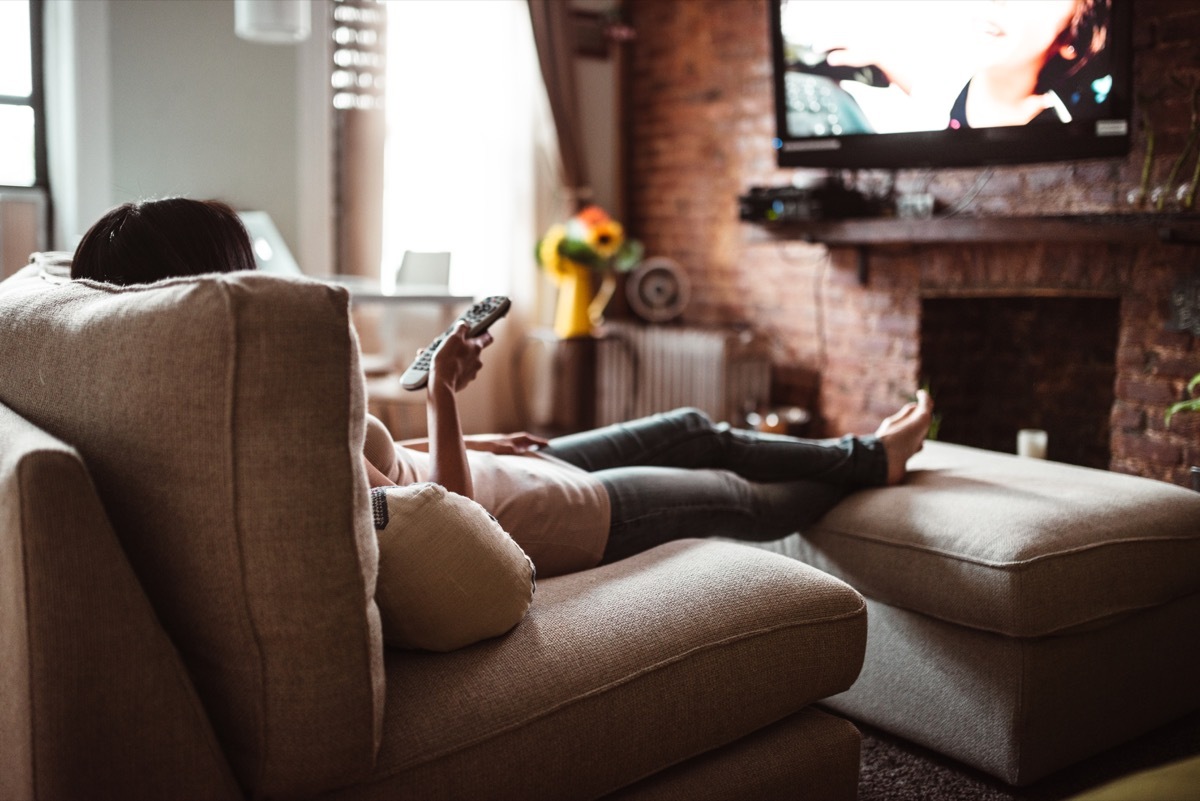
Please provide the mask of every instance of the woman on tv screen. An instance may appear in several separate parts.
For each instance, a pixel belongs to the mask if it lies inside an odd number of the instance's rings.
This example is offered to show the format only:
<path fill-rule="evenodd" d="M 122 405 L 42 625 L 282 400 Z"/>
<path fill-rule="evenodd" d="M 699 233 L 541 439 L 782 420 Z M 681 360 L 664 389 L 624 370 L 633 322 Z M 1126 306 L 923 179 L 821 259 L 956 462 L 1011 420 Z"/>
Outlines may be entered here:
<path fill-rule="evenodd" d="M 1077 119 L 1101 119 L 1109 113 L 1104 105 L 1113 83 L 1106 57 L 1110 0 L 957 0 L 951 3 L 928 0 L 888 0 L 848 3 L 835 0 L 781 0 L 781 24 L 785 53 L 785 101 L 788 135 L 817 137 L 861 133 L 889 133 L 1024 125 L 1036 121 L 1069 123 Z"/>

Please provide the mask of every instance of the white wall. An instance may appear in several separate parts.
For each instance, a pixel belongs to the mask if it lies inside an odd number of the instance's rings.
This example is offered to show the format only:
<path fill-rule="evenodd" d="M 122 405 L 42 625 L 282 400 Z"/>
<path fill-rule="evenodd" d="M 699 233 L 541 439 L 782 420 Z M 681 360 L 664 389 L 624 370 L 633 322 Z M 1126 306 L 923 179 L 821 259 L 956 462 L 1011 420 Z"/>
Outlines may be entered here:
<path fill-rule="evenodd" d="M 310 42 L 302 45 L 263 45 L 237 39 L 231 0 L 92 0 L 68 3 L 51 2 L 47 20 L 48 122 L 52 147 L 51 162 L 59 164 L 53 187 L 62 222 L 56 233 L 56 246 L 69 248 L 104 209 L 125 201 L 172 195 L 223 199 L 238 208 L 268 211 L 304 269 L 317 275 L 330 271 L 328 131 L 312 131 L 314 118 L 328 125 L 329 114 L 314 114 L 326 98 L 323 27 L 318 25 Z"/>
<path fill-rule="evenodd" d="M 111 189 L 111 129 L 110 125 L 108 7 L 106 2 L 75 3 L 70 0 L 47 0 L 45 7 L 45 88 L 49 175 L 55 213 L 52 248 L 71 251 L 88 225 L 113 204 Z"/>

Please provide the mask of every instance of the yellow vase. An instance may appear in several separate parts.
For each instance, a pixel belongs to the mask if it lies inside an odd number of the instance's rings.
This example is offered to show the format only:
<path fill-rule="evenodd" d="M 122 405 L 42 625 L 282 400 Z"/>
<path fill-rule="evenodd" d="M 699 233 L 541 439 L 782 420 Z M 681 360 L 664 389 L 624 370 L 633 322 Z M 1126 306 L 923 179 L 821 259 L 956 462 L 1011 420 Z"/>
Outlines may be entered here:
<path fill-rule="evenodd" d="M 589 269 L 563 258 L 557 277 L 558 295 L 554 331 L 559 338 L 566 339 L 589 336 L 592 332 L 592 326 L 588 311 L 592 296 L 591 274 Z"/>
<path fill-rule="evenodd" d="M 590 301 L 588 309 L 588 316 L 594 330 L 601 327 L 605 322 L 604 313 L 615 292 L 617 284 L 616 275 L 612 272 L 606 272 L 597 291 Z"/>

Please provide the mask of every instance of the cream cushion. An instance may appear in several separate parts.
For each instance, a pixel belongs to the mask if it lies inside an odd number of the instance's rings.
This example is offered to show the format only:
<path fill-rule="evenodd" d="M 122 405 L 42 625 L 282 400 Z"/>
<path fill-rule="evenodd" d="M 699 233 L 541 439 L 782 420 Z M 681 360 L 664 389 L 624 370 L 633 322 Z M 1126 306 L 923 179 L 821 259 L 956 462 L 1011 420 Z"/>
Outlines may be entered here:
<path fill-rule="evenodd" d="M 316 282 L 247 273 L 183 279 L 126 288 L 48 277 L 35 264 L 0 284 L 0 402 L 80 452 L 122 548 L 182 658 L 244 792 L 255 797 L 310 795 L 354 781 L 372 769 L 383 712 L 382 642 L 374 599 L 377 553 L 361 451 L 364 437 L 364 390 L 346 291 Z"/>
<path fill-rule="evenodd" d="M 1200 591 L 1200 493 L 1156 480 L 930 441 L 910 463 L 909 479 L 899 486 L 855 492 L 789 544 L 788 554 L 842 578 L 868 597 L 952 623 L 1016 637 L 1044 636 L 1108 621 L 1126 613 L 1151 608 Z"/>
<path fill-rule="evenodd" d="M 532 601 L 535 588 L 534 564 L 491 515 L 474 501 L 432 483 L 373 489 L 372 498 L 380 552 L 376 598 L 381 614 L 384 637 L 388 645 L 435 651 L 449 651 L 506 633 L 523 619 Z"/>

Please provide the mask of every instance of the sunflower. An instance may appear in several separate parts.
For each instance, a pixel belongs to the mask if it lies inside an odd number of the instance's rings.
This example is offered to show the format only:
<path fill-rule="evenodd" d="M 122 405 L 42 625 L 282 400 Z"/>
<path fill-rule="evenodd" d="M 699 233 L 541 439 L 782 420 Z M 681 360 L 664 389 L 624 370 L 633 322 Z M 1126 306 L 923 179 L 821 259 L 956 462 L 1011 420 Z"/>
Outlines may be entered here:
<path fill-rule="evenodd" d="M 628 271 L 641 259 L 640 243 L 626 241 L 623 226 L 599 207 L 589 205 L 564 223 L 552 226 L 538 245 L 537 252 L 538 262 L 554 275 L 560 273 L 564 267 L 559 260 L 565 259 L 597 272 Z"/>

